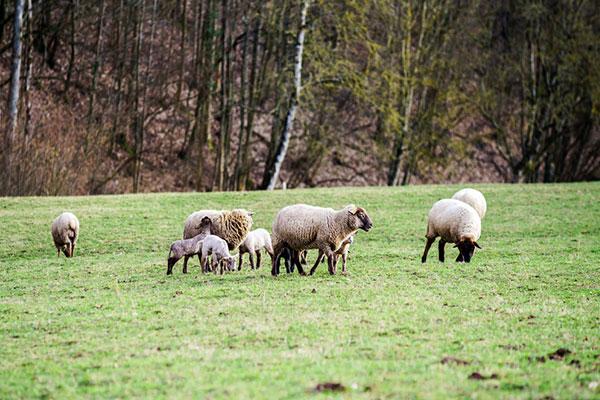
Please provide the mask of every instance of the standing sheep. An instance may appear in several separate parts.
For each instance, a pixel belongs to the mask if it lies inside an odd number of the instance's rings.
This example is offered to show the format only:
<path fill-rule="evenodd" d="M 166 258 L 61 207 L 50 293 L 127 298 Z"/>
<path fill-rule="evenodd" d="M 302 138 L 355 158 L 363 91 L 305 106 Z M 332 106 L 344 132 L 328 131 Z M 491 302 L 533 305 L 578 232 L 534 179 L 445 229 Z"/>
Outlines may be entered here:
<path fill-rule="evenodd" d="M 243 255 L 245 253 L 249 253 L 250 268 L 255 269 L 254 260 L 254 256 L 256 256 L 256 269 L 260 268 L 261 258 L 261 250 L 264 248 L 273 260 L 273 250 L 271 237 L 265 229 L 260 228 L 250 232 L 239 247 L 239 259 L 238 270 L 242 269 Z"/>
<path fill-rule="evenodd" d="M 278 213 L 273 224 L 272 235 L 274 251 L 274 256 L 272 266 L 272 275 L 277 276 L 279 272 L 279 258 L 285 248 L 292 249 L 293 261 L 301 275 L 306 275 L 299 260 L 301 251 L 308 249 L 319 249 L 328 258 L 328 269 L 330 274 L 335 274 L 335 269 L 333 263 L 333 254 L 341 245 L 343 241 L 359 229 L 368 232 L 372 227 L 372 222 L 364 209 L 353 205 L 349 205 L 340 210 L 310 206 L 303 203 L 282 208 Z"/>
<path fill-rule="evenodd" d="M 200 233 L 192 238 L 190 239 L 186 239 L 178 240 L 172 243 L 169 251 L 167 275 L 171 275 L 173 267 L 179 259 L 184 258 L 183 274 L 187 273 L 187 264 L 190 257 L 197 254 L 199 255 L 202 247 L 202 240 L 211 233 L 211 219 L 205 216 L 198 227 Z"/>
<path fill-rule="evenodd" d="M 479 215 L 476 210 L 469 205 L 461 201 L 452 199 L 444 199 L 435 203 L 431 209 L 428 216 L 428 224 L 426 237 L 427 241 L 421 261 L 426 262 L 427 254 L 436 237 L 440 236 L 439 249 L 439 260 L 444 263 L 444 247 L 447 242 L 452 243 L 456 243 L 454 247 L 458 247 L 460 253 L 456 260 L 458 262 L 470 262 L 476 247 L 481 249 L 477 242 L 480 237 L 481 231 L 481 221 Z"/>
<path fill-rule="evenodd" d="M 486 214 L 487 206 L 485 198 L 481 192 L 477 190 L 469 188 L 465 188 L 455 193 L 452 197 L 452 199 L 459 200 L 469 205 L 475 209 L 479 215 L 482 220 Z"/>
<path fill-rule="evenodd" d="M 51 226 L 51 232 L 55 246 L 57 250 L 57 256 L 60 256 L 60 251 L 62 251 L 67 258 L 73 257 L 76 244 L 79 232 L 79 222 L 76 216 L 69 212 L 64 212 L 54 220 Z"/>
<path fill-rule="evenodd" d="M 203 210 L 195 212 L 188 217 L 185 222 L 183 238 L 188 239 L 192 238 L 200 233 L 198 226 L 204 217 L 209 217 L 211 221 L 211 234 L 218 236 L 227 242 L 229 250 L 235 249 L 245 238 L 251 229 L 252 223 L 252 217 L 253 213 L 242 209 L 237 209 L 230 211 Z"/>
<path fill-rule="evenodd" d="M 209 272 L 208 257 L 211 256 L 211 268 L 214 273 L 217 273 L 217 269 L 220 265 L 220 273 L 223 274 L 224 269 L 231 271 L 235 269 L 235 259 L 229 254 L 227 242 L 219 237 L 214 235 L 209 235 L 202 241 L 201 258 L 201 264 L 203 268 L 203 272 Z"/>

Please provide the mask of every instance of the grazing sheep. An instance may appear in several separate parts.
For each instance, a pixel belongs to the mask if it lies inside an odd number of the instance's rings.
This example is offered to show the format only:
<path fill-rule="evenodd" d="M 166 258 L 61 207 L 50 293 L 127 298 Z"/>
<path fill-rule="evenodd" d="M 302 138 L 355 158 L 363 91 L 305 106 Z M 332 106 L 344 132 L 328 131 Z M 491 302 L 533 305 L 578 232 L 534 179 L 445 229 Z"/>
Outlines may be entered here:
<path fill-rule="evenodd" d="M 229 211 L 202 210 L 195 212 L 188 217 L 185 222 L 183 238 L 189 239 L 201 233 L 198 228 L 201 220 L 205 217 L 209 217 L 212 223 L 211 230 L 211 234 L 218 236 L 227 242 L 229 250 L 235 249 L 244 240 L 251 228 L 252 224 L 252 217 L 253 213 L 240 209 Z"/>
<path fill-rule="evenodd" d="M 205 273 L 209 271 L 209 266 L 208 257 L 211 256 L 211 262 L 210 269 L 215 273 L 217 273 L 217 269 L 220 265 L 220 273 L 223 274 L 224 269 L 231 271 L 235 269 L 235 261 L 229 252 L 227 242 L 219 237 L 211 234 L 206 236 L 202 243 L 201 256 L 201 264 Z"/>
<path fill-rule="evenodd" d="M 67 258 L 73 257 L 76 244 L 79 232 L 79 222 L 76 216 L 69 212 L 64 212 L 54 220 L 51 226 L 51 232 L 55 246 L 57 250 L 57 256 L 60 256 L 60 251 L 62 251 Z"/>
<path fill-rule="evenodd" d="M 459 200 L 463 202 L 468 204 L 476 210 L 482 220 L 486 214 L 487 206 L 485 198 L 481 192 L 477 190 L 469 188 L 465 188 L 455 193 L 452 197 L 452 199 Z"/>
<path fill-rule="evenodd" d="M 351 235 L 343 241 L 339 248 L 335 251 L 333 255 L 334 259 L 333 262 L 334 266 L 334 270 L 336 269 L 339 256 L 342 256 L 342 273 L 345 274 L 347 273 L 346 265 L 347 257 L 349 250 L 350 245 L 354 242 L 354 235 Z M 313 275 L 316 269 L 316 267 L 319 263 L 324 261 L 323 254 L 320 250 L 316 262 L 310 272 L 310 275 Z"/>
<path fill-rule="evenodd" d="M 239 259 L 238 270 L 242 269 L 243 255 L 245 253 L 249 253 L 250 268 L 255 269 L 254 260 L 254 256 L 256 256 L 256 269 L 260 268 L 261 258 L 261 250 L 264 248 L 273 259 L 273 249 L 270 234 L 264 229 L 260 228 L 250 232 L 239 247 Z"/>
<path fill-rule="evenodd" d="M 190 239 L 186 239 L 178 240 L 172 243 L 169 251 L 167 275 L 172 274 L 172 270 L 177 261 L 183 257 L 184 259 L 183 274 L 187 273 L 187 264 L 190 257 L 194 255 L 199 255 L 202 247 L 202 240 L 211 233 L 211 221 L 209 217 L 204 217 L 198 227 L 201 232 L 197 235 Z"/>
<path fill-rule="evenodd" d="M 351 204 L 340 210 L 310 206 L 303 203 L 282 208 L 278 213 L 273 224 L 272 235 L 274 251 L 274 256 L 272 266 L 272 275 L 277 276 L 279 272 L 279 259 L 285 248 L 291 249 L 293 262 L 301 275 L 306 275 L 300 262 L 300 254 L 303 250 L 312 249 L 320 249 L 328 259 L 328 267 L 330 274 L 335 274 L 335 268 L 333 264 L 333 253 L 339 248 L 343 241 L 359 229 L 369 231 L 372 227 L 372 222 L 364 209 Z"/>
<path fill-rule="evenodd" d="M 481 233 L 481 221 L 479 215 L 476 210 L 469 205 L 461 201 L 452 199 L 444 199 L 435 203 L 431 209 L 428 216 L 427 241 L 422 258 L 423 264 L 426 260 L 429 249 L 437 237 L 441 237 L 439 244 L 439 260 L 444 263 L 444 247 L 447 242 L 452 243 L 456 243 L 454 247 L 458 247 L 460 253 L 456 260 L 458 262 L 470 262 L 476 247 L 481 249 L 477 242 Z"/>

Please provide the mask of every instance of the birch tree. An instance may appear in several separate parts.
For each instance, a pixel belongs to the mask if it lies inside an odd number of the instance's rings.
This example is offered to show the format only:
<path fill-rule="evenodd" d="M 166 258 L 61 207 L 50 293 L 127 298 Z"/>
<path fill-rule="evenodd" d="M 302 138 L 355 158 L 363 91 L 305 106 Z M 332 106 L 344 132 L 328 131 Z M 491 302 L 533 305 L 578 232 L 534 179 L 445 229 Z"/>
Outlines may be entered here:
<path fill-rule="evenodd" d="M 295 49 L 294 74 L 293 89 L 290 96 L 288 109 L 283 127 L 280 135 L 279 144 L 275 153 L 274 161 L 266 176 L 266 185 L 264 188 L 268 190 L 273 190 L 279 178 L 281 167 L 286 155 L 289 144 L 290 138 L 302 88 L 301 84 L 302 70 L 302 60 L 306 27 L 306 20 L 307 14 L 310 4 L 310 0 L 303 0 L 300 16 L 300 25 L 296 40 Z"/>

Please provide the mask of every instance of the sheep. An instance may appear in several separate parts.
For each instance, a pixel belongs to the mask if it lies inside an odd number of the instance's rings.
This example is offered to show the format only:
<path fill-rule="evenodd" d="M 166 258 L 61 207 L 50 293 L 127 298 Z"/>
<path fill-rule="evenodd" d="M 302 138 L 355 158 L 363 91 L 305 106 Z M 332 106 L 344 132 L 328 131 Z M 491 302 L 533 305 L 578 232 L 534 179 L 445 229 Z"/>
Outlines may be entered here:
<path fill-rule="evenodd" d="M 198 227 L 200 233 L 192 238 L 188 239 L 177 240 L 171 244 L 168 259 L 168 264 L 167 275 L 171 275 L 173 267 L 180 258 L 184 257 L 183 273 L 187 274 L 187 264 L 190 257 L 197 254 L 199 255 L 202 247 L 202 240 L 211 233 L 211 221 L 209 217 L 204 217 Z"/>
<path fill-rule="evenodd" d="M 274 251 L 274 255 L 271 274 L 276 277 L 279 273 L 279 259 L 285 248 L 291 249 L 293 262 L 301 275 L 306 275 L 299 260 L 301 251 L 309 249 L 320 249 L 328 259 L 328 269 L 330 274 L 335 274 L 335 268 L 333 264 L 333 254 L 340 246 L 343 241 L 358 230 L 361 229 L 367 232 L 372 228 L 373 224 L 365 210 L 354 205 L 349 205 L 340 210 L 310 206 L 302 203 L 285 207 L 279 211 L 273 224 L 272 235 Z"/>
<path fill-rule="evenodd" d="M 186 219 L 184 229 L 183 239 L 189 239 L 199 234 L 200 232 L 198 227 L 203 217 L 210 217 L 212 224 L 210 233 L 226 240 L 229 250 L 233 250 L 238 247 L 240 243 L 244 240 L 251 228 L 252 224 L 252 217 L 253 213 L 240 209 L 229 211 L 201 210 L 193 213 Z"/>
<path fill-rule="evenodd" d="M 334 269 L 336 269 L 337 263 L 340 255 L 342 258 L 342 274 L 347 274 L 346 263 L 350 245 L 354 242 L 354 235 L 351 235 L 343 241 L 338 249 L 334 253 L 333 257 L 334 257 L 333 263 L 334 265 Z M 311 270 L 309 275 L 313 275 L 316 269 L 316 264 L 324 261 L 323 254 L 320 250 L 317 259 L 317 261 Z M 306 257 L 306 251 L 304 251 L 302 256 Z"/>
<path fill-rule="evenodd" d="M 73 257 L 75 247 L 79 233 L 79 222 L 76 216 L 69 212 L 62 212 L 53 222 L 51 226 L 51 232 L 55 246 L 57 250 L 57 256 L 60 256 L 61 250 L 67 258 Z"/>
<path fill-rule="evenodd" d="M 245 253 L 249 253 L 250 268 L 255 269 L 254 260 L 254 256 L 256 256 L 256 269 L 260 268 L 261 260 L 261 250 L 264 248 L 269 255 L 273 258 L 273 248 L 270 234 L 264 229 L 260 228 L 250 232 L 239 247 L 239 259 L 238 270 L 242 269 L 243 255 Z"/>
<path fill-rule="evenodd" d="M 235 269 L 235 259 L 230 255 L 227 242 L 219 237 L 211 234 L 206 236 L 202 243 L 201 256 L 201 264 L 203 268 L 203 272 L 208 272 L 209 268 L 208 257 L 211 256 L 211 268 L 214 273 L 217 273 L 217 269 L 220 265 L 220 273 L 223 274 L 224 269 L 231 271 Z"/>
<path fill-rule="evenodd" d="M 469 263 L 473 255 L 475 247 L 482 249 L 476 241 L 480 238 L 481 230 L 481 221 L 479 215 L 475 209 L 469 205 L 461 201 L 453 199 L 443 199 L 435 203 L 431 209 L 428 216 L 428 224 L 426 237 L 427 241 L 421 261 L 425 263 L 429 249 L 437 237 L 441 237 L 439 244 L 439 260 L 444 263 L 444 247 L 447 242 L 455 243 L 454 247 L 458 247 L 460 253 L 456 260 L 458 262 L 465 262 Z"/>
<path fill-rule="evenodd" d="M 482 220 L 486 214 L 487 206 L 485 198 L 481 192 L 477 190 L 469 188 L 465 188 L 455 193 L 452 197 L 452 199 L 459 200 L 463 202 L 468 204 L 476 210 Z"/>

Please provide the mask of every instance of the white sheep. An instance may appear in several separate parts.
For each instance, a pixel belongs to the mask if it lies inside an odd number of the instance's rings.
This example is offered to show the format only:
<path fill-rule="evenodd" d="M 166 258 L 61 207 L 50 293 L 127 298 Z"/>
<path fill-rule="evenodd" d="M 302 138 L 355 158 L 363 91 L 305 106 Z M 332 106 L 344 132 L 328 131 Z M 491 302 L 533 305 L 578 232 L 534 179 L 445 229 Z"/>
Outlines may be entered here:
<path fill-rule="evenodd" d="M 57 250 L 57 255 L 60 256 L 60 251 L 62 251 L 66 257 L 73 257 L 75 247 L 79 233 L 79 222 L 76 216 L 69 212 L 62 212 L 53 222 L 51 226 L 51 232 L 55 246 Z"/>
<path fill-rule="evenodd" d="M 444 247 L 447 242 L 452 243 L 459 249 L 460 253 L 456 260 L 458 262 L 470 262 L 476 247 L 481 249 L 477 242 L 480 237 L 481 231 L 481 220 L 476 210 L 469 205 L 461 201 L 453 199 L 443 199 L 435 203 L 431 209 L 428 216 L 428 224 L 426 237 L 427 241 L 422 258 L 423 264 L 426 260 L 428 251 L 438 235 L 441 237 L 439 244 L 439 260 L 444 263 Z"/>
<path fill-rule="evenodd" d="M 351 235 L 343 241 L 339 248 L 334 252 L 333 259 L 334 269 L 336 269 L 338 260 L 340 255 L 342 258 L 342 274 L 347 274 L 346 264 L 350 246 L 354 240 L 354 235 Z M 317 261 L 311 270 L 309 275 L 313 275 L 316 269 L 317 263 L 324 261 L 323 255 L 325 254 L 319 251 Z M 302 257 L 306 258 L 306 250 L 301 257 L 301 263 L 302 261 Z"/>
<path fill-rule="evenodd" d="M 167 275 L 172 274 L 172 270 L 177 261 L 183 257 L 184 259 L 183 273 L 187 273 L 187 264 L 190 257 L 197 255 L 200 257 L 200 253 L 202 246 L 202 241 L 211 231 L 211 221 L 209 217 L 204 217 L 198 227 L 200 233 L 192 238 L 190 239 L 183 239 L 175 241 L 171 244 L 168 259 L 168 264 Z"/>
<path fill-rule="evenodd" d="M 250 232 L 239 247 L 239 259 L 238 270 L 242 270 L 243 254 L 249 253 L 249 260 L 251 268 L 255 269 L 254 260 L 254 256 L 256 256 L 256 269 L 260 268 L 261 260 L 261 250 L 265 249 L 272 259 L 273 257 L 273 248 L 270 234 L 264 229 L 260 228 Z"/>
<path fill-rule="evenodd" d="M 464 189 L 460 190 L 453 195 L 451 199 L 459 200 L 463 202 L 468 204 L 476 210 L 482 220 L 486 214 L 487 206 L 485 198 L 481 192 L 477 190 L 469 188 Z"/>
<path fill-rule="evenodd" d="M 199 226 L 203 217 L 209 217 L 212 223 L 211 230 L 211 234 L 218 236 L 227 242 L 230 251 L 238 247 L 240 243 L 244 240 L 251 228 L 252 224 L 252 217 L 253 213 L 242 209 L 236 209 L 231 211 L 201 210 L 193 213 L 185 220 L 183 239 L 190 239 L 200 233 Z"/>
<path fill-rule="evenodd" d="M 272 266 L 272 275 L 276 276 L 279 272 L 279 259 L 286 249 L 291 250 L 293 261 L 301 275 L 306 275 L 299 260 L 299 256 L 302 251 L 308 249 L 319 249 L 327 257 L 329 273 L 335 275 L 335 268 L 333 264 L 333 254 L 341 245 L 343 241 L 358 230 L 369 231 L 372 227 L 372 222 L 364 209 L 353 205 L 349 205 L 340 210 L 310 206 L 303 203 L 285 207 L 279 211 L 273 224 L 272 235 L 274 254 Z"/>
<path fill-rule="evenodd" d="M 219 237 L 211 234 L 206 236 L 202 241 L 201 258 L 201 264 L 204 272 L 209 272 L 209 266 L 208 257 L 211 256 L 211 261 L 210 270 L 217 274 L 217 269 L 220 265 L 220 273 L 223 274 L 224 269 L 231 271 L 235 269 L 235 261 L 229 252 L 227 242 Z"/>

